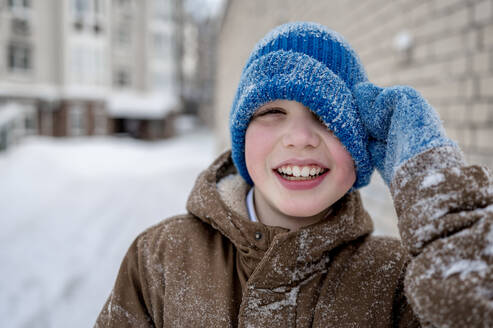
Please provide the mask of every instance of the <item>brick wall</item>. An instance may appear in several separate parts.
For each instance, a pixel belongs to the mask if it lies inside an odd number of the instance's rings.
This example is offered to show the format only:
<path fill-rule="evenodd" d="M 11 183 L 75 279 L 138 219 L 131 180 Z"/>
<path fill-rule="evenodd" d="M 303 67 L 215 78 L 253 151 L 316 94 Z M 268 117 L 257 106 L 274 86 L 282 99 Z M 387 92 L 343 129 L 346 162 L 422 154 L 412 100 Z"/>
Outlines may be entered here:
<path fill-rule="evenodd" d="M 309 20 L 321 23 L 341 33 L 358 52 L 372 82 L 382 86 L 405 84 L 413 86 L 424 95 L 440 114 L 449 136 L 458 142 L 470 162 L 484 164 L 493 169 L 493 0 L 332 0 L 328 1 L 320 0 L 229 0 L 219 37 L 218 66 L 215 99 L 215 119 L 216 133 L 220 141 L 219 149 L 229 148 L 228 115 L 242 68 L 254 44 L 273 27 L 288 21 L 299 20 Z M 374 219 L 376 234 L 398 236 L 396 216 L 388 190 L 377 173 L 373 174 L 371 185 L 361 190 L 365 206 Z M 395 38 L 407 34 L 412 40 L 412 47 L 407 51 L 398 51 L 395 46 Z"/>
<path fill-rule="evenodd" d="M 382 86 L 398 84 L 408 84 L 419 90 L 438 111 L 450 137 L 458 142 L 471 163 L 481 163 L 493 168 L 493 0 L 401 0 L 397 1 L 379 0 L 334 0 L 328 1 L 316 0 L 252 0 L 248 1 L 230 0 L 227 8 L 219 38 L 218 76 L 215 101 L 216 115 L 216 131 L 221 141 L 220 149 L 229 146 L 227 122 L 230 107 L 242 68 L 255 42 L 274 26 L 292 20 L 312 20 L 323 24 L 341 33 L 358 52 L 372 82 Z M 394 40 L 400 35 L 408 35 L 412 40 L 412 47 L 407 52 L 397 51 Z"/>

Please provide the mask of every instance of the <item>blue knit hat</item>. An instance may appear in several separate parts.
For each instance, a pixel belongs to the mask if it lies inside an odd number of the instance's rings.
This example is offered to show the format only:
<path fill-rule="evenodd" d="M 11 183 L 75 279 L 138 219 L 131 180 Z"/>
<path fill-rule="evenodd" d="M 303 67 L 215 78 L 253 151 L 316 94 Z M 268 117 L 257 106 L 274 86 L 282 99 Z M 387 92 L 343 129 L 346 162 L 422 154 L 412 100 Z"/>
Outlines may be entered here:
<path fill-rule="evenodd" d="M 373 170 L 368 149 L 368 136 L 361 122 L 352 92 L 354 86 L 358 83 L 368 81 L 366 74 L 356 53 L 340 35 L 319 24 L 308 22 L 295 22 L 278 26 L 256 44 L 244 68 L 230 114 L 230 127 L 232 142 L 232 158 L 240 174 L 249 184 L 254 185 L 245 165 L 245 134 L 253 113 L 264 104 L 278 99 L 293 100 L 301 103 L 315 113 L 339 139 L 351 155 L 355 163 L 357 178 L 352 188 L 359 188 L 368 184 Z"/>

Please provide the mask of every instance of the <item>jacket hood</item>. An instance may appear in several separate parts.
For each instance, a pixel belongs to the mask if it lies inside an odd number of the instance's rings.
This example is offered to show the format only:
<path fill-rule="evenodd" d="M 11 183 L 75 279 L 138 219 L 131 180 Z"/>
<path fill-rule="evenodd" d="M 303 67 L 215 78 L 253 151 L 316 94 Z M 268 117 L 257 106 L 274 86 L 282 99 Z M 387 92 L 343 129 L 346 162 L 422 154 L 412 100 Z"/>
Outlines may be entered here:
<path fill-rule="evenodd" d="M 281 254 L 283 266 L 287 265 L 284 269 L 274 268 L 270 272 L 279 273 L 279 277 L 271 277 L 275 281 L 284 281 L 286 276 L 286 270 L 293 272 L 296 267 L 318 262 L 324 254 L 340 245 L 371 233 L 373 229 L 373 224 L 369 215 L 363 208 L 359 192 L 355 191 L 347 194 L 332 206 L 331 215 L 316 223 L 294 231 L 279 227 L 267 226 L 259 222 L 250 222 L 247 213 L 245 199 L 250 186 L 237 173 L 231 157 L 231 152 L 227 151 L 221 155 L 199 176 L 187 202 L 187 209 L 190 213 L 219 231 L 231 241 L 243 256 L 243 261 L 247 268 L 246 273 L 247 277 L 251 274 L 260 260 L 264 257 L 265 253 L 275 247 Z M 259 232 L 263 238 L 256 239 Z M 292 279 L 284 282 L 291 283 Z"/>

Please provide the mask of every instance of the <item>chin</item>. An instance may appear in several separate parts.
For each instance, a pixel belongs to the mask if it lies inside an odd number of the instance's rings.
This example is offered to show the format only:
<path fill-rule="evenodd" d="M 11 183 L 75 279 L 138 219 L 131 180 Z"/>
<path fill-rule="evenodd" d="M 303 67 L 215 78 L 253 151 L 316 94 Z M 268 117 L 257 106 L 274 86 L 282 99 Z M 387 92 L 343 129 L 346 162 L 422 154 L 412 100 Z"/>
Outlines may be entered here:
<path fill-rule="evenodd" d="M 280 211 L 284 214 L 288 216 L 295 217 L 311 217 L 316 215 L 322 212 L 323 211 L 328 207 L 324 206 L 316 206 L 312 205 L 312 206 L 305 204 L 302 205 L 291 202 L 291 203 L 283 207 L 280 207 Z"/>

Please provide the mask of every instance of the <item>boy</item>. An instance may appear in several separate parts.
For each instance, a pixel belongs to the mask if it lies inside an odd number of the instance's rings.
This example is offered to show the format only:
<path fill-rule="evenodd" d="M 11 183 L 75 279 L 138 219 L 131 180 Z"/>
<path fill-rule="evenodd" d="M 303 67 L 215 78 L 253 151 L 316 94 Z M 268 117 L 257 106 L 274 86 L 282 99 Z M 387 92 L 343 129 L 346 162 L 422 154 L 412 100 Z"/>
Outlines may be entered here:
<path fill-rule="evenodd" d="M 124 259 L 114 288 L 96 323 L 96 327 L 470 327 L 489 327 L 493 321 L 493 192 L 488 170 L 477 166 L 465 166 L 460 150 L 445 134 L 436 113 L 416 91 L 408 87 L 380 88 L 370 83 L 354 50 L 337 34 L 318 24 L 299 22 L 282 25 L 270 32 L 257 44 L 244 68 L 230 116 L 232 151 L 224 153 L 199 177 L 187 203 L 188 214 L 168 219 L 142 233 L 133 243 Z M 398 215 L 402 241 L 372 236 L 372 221 L 362 206 L 358 189 L 366 185 L 374 168 L 378 169 L 391 190 Z"/>

